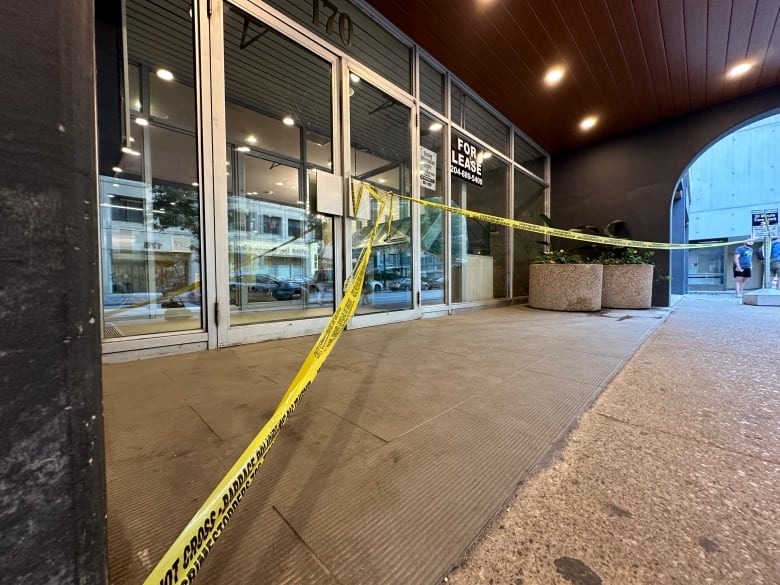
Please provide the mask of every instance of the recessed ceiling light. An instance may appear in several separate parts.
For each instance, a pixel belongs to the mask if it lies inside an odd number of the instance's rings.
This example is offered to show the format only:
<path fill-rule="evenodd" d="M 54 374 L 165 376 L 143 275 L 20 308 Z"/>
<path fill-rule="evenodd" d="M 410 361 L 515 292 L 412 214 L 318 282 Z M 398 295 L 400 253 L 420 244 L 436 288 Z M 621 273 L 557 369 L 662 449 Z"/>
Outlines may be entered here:
<path fill-rule="evenodd" d="M 129 147 L 126 146 L 121 148 L 121 152 L 135 156 L 140 156 L 140 152 L 136 151 Z"/>
<path fill-rule="evenodd" d="M 174 77 L 173 73 L 167 69 L 161 68 L 156 71 L 156 75 L 161 79 L 167 81 L 171 81 L 175 78 Z"/>
<path fill-rule="evenodd" d="M 349 88 L 349 92 L 348 92 L 350 97 L 354 95 L 355 91 L 354 88 L 350 87 Z"/>
<path fill-rule="evenodd" d="M 150 123 L 144 118 L 139 117 L 135 119 L 135 123 L 140 126 L 146 126 Z"/>
<path fill-rule="evenodd" d="M 439 131 L 443 128 L 443 124 L 439 122 L 434 122 L 430 124 L 429 129 L 431 131 L 435 132 Z"/>
<path fill-rule="evenodd" d="M 111 167 L 114 172 L 119 173 L 123 172 L 122 168 L 118 166 Z"/>
<path fill-rule="evenodd" d="M 477 161 L 481 163 L 482 162 L 492 157 L 492 153 L 487 151 L 483 151 L 477 155 Z"/>
<path fill-rule="evenodd" d="M 595 126 L 598 120 L 597 116 L 589 116 L 580 121 L 579 127 L 583 130 L 589 130 Z"/>
<path fill-rule="evenodd" d="M 245 140 L 250 143 L 253 144 L 254 144 L 257 142 L 257 138 L 253 135 L 248 135 Z"/>
<path fill-rule="evenodd" d="M 355 83 L 359 83 L 361 80 L 361 78 L 357 75 L 354 73 L 350 73 L 350 78 L 351 82 Z"/>
<path fill-rule="evenodd" d="M 549 69 L 545 76 L 544 80 L 546 84 L 550 86 L 554 86 L 558 84 L 562 79 L 564 77 L 565 71 L 563 67 L 557 66 Z"/>
<path fill-rule="evenodd" d="M 239 152 L 249 152 L 251 149 L 247 146 L 240 146 L 235 149 Z"/>
<path fill-rule="evenodd" d="M 296 123 L 292 116 L 287 115 L 289 116 L 285 116 L 282 120 L 285 125 L 292 126 Z"/>
<path fill-rule="evenodd" d="M 284 183 L 282 182 L 274 182 L 275 186 L 284 186 Z"/>
<path fill-rule="evenodd" d="M 199 183 L 197 182 L 192 182 L 192 186 L 197 187 L 199 186 Z"/>
<path fill-rule="evenodd" d="M 745 74 L 752 68 L 752 64 L 748 62 L 743 62 L 733 67 L 728 71 L 727 75 L 730 77 L 738 77 Z"/>
<path fill-rule="evenodd" d="M 386 181 L 386 179 L 382 178 L 381 177 L 378 181 L 381 183 L 385 183 Z"/>

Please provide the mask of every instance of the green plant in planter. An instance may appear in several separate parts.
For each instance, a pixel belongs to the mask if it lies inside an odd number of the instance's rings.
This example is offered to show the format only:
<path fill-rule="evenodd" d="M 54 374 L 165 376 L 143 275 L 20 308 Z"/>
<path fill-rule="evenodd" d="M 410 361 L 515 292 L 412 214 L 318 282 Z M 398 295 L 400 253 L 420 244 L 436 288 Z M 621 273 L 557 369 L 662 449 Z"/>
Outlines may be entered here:
<path fill-rule="evenodd" d="M 602 258 L 613 257 L 619 257 L 614 253 L 615 247 L 610 245 L 591 242 L 581 242 L 579 246 L 575 249 L 568 251 L 568 254 L 576 255 L 582 258 L 581 262 L 586 263 L 602 263 Z M 618 237 L 616 233 L 618 229 L 625 226 L 625 220 L 616 219 L 603 226 L 586 225 L 570 228 L 566 230 L 571 232 L 598 236 L 610 238 L 614 238 Z M 539 214 L 545 226 L 557 229 L 561 229 L 553 223 L 550 217 L 545 214 Z M 546 246 L 546 242 L 538 242 Z"/>
<path fill-rule="evenodd" d="M 605 250 L 597 260 L 600 263 L 606 265 L 633 264 L 653 264 L 654 251 L 650 250 L 640 251 L 635 248 L 627 247 L 623 248 L 617 247 L 611 247 L 611 249 Z"/>
<path fill-rule="evenodd" d="M 580 255 L 571 251 L 563 250 L 553 250 L 541 254 L 531 259 L 531 263 L 536 264 L 581 264 L 586 262 Z"/>

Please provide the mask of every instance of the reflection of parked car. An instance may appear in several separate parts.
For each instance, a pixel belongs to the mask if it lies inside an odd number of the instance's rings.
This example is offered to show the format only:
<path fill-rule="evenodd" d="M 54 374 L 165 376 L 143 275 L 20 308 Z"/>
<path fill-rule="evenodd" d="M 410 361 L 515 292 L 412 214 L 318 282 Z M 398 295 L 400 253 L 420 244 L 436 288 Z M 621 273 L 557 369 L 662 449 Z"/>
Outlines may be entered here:
<path fill-rule="evenodd" d="M 433 290 L 434 289 L 441 289 L 444 287 L 444 283 L 445 281 L 444 277 L 439 277 L 428 282 L 429 289 Z"/>
<path fill-rule="evenodd" d="M 270 296 L 274 289 L 280 285 L 281 281 L 272 275 L 260 273 L 255 274 L 239 273 L 232 278 L 230 283 L 231 289 L 238 286 L 246 286 L 249 292 L 262 293 Z"/>
<path fill-rule="evenodd" d="M 412 278 L 406 277 L 391 282 L 389 288 L 392 290 L 399 290 L 408 291 L 412 289 L 413 283 Z M 429 290 L 429 283 L 424 280 L 421 283 L 421 290 Z"/>
<path fill-rule="evenodd" d="M 291 300 L 298 299 L 317 292 L 317 287 L 315 282 L 312 278 L 306 277 L 295 277 L 281 281 L 279 285 L 272 293 L 273 298 L 277 300 Z"/>
<path fill-rule="evenodd" d="M 254 302 L 271 300 L 273 291 L 281 284 L 281 281 L 272 275 L 260 273 L 240 273 L 232 276 L 229 285 L 231 303 L 238 304 L 243 295 L 246 295 L 243 302 Z"/>
<path fill-rule="evenodd" d="M 368 279 L 364 281 L 364 286 L 369 287 L 371 291 L 376 292 L 382 291 L 384 288 L 383 284 L 379 281 L 374 279 Z"/>

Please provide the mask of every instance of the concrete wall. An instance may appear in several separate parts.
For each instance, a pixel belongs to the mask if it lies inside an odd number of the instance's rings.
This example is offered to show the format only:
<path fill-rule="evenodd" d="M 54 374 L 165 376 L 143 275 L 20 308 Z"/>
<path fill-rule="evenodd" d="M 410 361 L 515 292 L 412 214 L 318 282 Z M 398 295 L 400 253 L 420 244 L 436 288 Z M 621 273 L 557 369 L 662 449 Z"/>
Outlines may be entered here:
<path fill-rule="evenodd" d="M 587 224 L 603 225 L 614 219 L 625 219 L 631 237 L 635 239 L 665 242 L 671 241 L 670 208 L 675 187 L 682 173 L 702 150 L 730 131 L 760 116 L 776 112 L 780 103 L 780 85 L 769 89 L 668 121 L 649 129 L 600 143 L 580 150 L 554 155 L 551 160 L 551 216 L 557 225 L 565 227 Z M 668 306 L 670 299 L 670 282 L 661 280 L 654 283 L 653 305 Z M 655 261 L 659 271 L 665 275 L 670 273 L 670 253 L 657 252 Z"/>
<path fill-rule="evenodd" d="M 93 4 L 91 0 L 46 1 L 4 0 L 0 5 L 0 231 L 0 423 L 0 522 L 4 536 L 0 542 L 0 581 L 5 585 L 82 584 L 99 585 L 107 582 L 104 463 L 102 420 L 95 137 Z"/>
<path fill-rule="evenodd" d="M 689 170 L 691 199 L 689 207 L 690 223 L 690 238 L 695 239 L 728 238 L 732 240 L 748 238 L 752 234 L 751 211 L 778 208 L 780 196 L 780 115 L 775 115 L 740 129 L 708 148 Z"/>

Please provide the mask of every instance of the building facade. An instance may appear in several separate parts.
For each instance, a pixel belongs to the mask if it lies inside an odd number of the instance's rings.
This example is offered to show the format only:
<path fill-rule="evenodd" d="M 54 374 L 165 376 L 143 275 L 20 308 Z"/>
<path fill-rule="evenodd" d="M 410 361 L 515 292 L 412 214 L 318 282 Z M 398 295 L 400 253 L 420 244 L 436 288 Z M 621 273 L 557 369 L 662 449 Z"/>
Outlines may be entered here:
<path fill-rule="evenodd" d="M 96 5 L 98 146 L 103 344 L 105 359 L 118 360 L 175 351 L 203 349 L 319 332 L 338 303 L 345 282 L 374 222 L 385 222 L 369 262 L 367 295 L 349 326 L 359 327 L 451 313 L 459 309 L 505 302 L 527 293 L 527 263 L 539 250 L 538 237 L 396 199 L 383 217 L 378 216 L 378 202 L 359 188 L 364 183 L 381 193 L 396 193 L 494 215 L 535 222 L 548 208 L 549 155 L 363 2 L 202 2 L 126 0 Z"/>
<path fill-rule="evenodd" d="M 699 156 L 687 171 L 684 180 L 689 219 L 689 237 L 691 242 L 713 241 L 734 242 L 732 245 L 710 249 L 693 249 L 688 252 L 688 286 L 690 291 L 734 289 L 732 260 L 735 248 L 748 237 L 760 236 L 761 229 L 754 233 L 754 214 L 766 211 L 775 225 L 770 227 L 772 235 L 776 234 L 777 211 L 780 204 L 780 169 L 777 152 L 780 147 L 780 115 L 773 115 L 747 125 L 719 140 Z M 761 288 L 765 283 L 764 264 L 755 256 L 752 275 L 746 284 L 746 288 Z M 756 239 L 755 250 L 764 243 L 763 239 Z"/>

